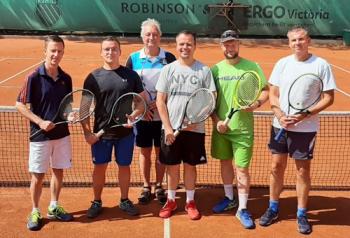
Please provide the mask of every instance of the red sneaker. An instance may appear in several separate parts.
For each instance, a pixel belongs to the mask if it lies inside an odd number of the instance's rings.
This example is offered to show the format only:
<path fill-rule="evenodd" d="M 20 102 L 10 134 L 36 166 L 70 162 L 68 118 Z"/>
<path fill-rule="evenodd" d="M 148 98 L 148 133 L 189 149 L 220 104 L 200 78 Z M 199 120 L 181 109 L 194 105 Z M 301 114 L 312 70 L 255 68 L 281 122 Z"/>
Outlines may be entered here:
<path fill-rule="evenodd" d="M 189 202 L 188 202 L 185 207 L 186 212 L 187 210 L 188 216 L 191 218 L 189 219 L 195 220 L 199 220 L 201 218 L 201 214 L 200 213 L 196 207 L 194 200 L 193 200 Z"/>
<path fill-rule="evenodd" d="M 162 218 L 168 218 L 173 214 L 171 213 L 177 209 L 177 205 L 175 201 L 176 200 L 170 200 L 168 199 L 166 203 L 161 209 L 159 213 L 159 216 Z"/>

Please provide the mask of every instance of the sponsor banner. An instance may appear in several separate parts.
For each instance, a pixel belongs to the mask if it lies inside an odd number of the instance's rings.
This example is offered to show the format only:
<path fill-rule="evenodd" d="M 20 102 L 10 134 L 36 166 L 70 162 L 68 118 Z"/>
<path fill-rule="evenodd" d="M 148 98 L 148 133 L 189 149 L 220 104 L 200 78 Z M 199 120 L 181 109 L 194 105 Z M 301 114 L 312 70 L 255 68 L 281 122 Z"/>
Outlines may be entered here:
<path fill-rule="evenodd" d="M 294 25 L 301 25 L 307 27 L 312 35 L 321 36 L 342 36 L 344 29 L 350 28 L 350 5 L 347 0 L 305 0 L 301 1 L 279 0 L 239 0 L 233 1 L 236 5 L 232 8 L 221 8 L 222 4 L 228 2 L 217 0 L 169 0 L 160 1 L 152 0 L 62 0 L 35 0 L 31 1 L 15 0 L 1 0 L 0 5 L 0 29 L 21 30 L 35 30 L 75 32 L 107 32 L 130 33 L 140 33 L 140 23 L 147 18 L 156 18 L 161 24 L 163 32 L 173 34 L 185 29 L 196 31 L 200 35 L 215 35 L 228 28 L 238 27 L 243 35 L 267 35 L 272 36 L 285 35 L 288 29 Z"/>

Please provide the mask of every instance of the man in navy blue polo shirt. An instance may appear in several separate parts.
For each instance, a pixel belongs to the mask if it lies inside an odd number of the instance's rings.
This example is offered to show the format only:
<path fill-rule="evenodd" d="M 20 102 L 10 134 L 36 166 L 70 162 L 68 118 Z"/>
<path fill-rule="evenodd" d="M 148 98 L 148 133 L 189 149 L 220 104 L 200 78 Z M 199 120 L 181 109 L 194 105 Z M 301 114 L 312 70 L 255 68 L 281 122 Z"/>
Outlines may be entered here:
<path fill-rule="evenodd" d="M 42 189 L 42 185 L 45 174 L 48 171 L 50 164 L 52 169 L 52 176 L 50 185 L 51 195 L 51 201 L 49 206 L 47 215 L 49 219 L 57 219 L 63 221 L 69 221 L 73 219 L 72 215 L 68 213 L 58 204 L 58 200 L 63 180 L 63 169 L 71 168 L 71 143 L 67 124 L 54 125 L 55 116 L 58 110 L 61 101 L 66 95 L 72 91 L 72 82 L 71 77 L 62 70 L 59 65 L 64 53 L 64 40 L 58 36 L 48 36 L 45 40 L 45 47 L 44 51 L 45 57 L 44 63 L 26 78 L 24 85 L 19 94 L 17 99 L 16 106 L 20 113 L 30 120 L 30 135 L 41 129 L 35 137 L 30 138 L 29 157 L 29 171 L 32 175 L 30 189 L 32 203 L 33 209 L 28 219 L 27 228 L 30 230 L 39 230 L 42 226 L 42 217 L 39 208 L 39 202 Z"/>

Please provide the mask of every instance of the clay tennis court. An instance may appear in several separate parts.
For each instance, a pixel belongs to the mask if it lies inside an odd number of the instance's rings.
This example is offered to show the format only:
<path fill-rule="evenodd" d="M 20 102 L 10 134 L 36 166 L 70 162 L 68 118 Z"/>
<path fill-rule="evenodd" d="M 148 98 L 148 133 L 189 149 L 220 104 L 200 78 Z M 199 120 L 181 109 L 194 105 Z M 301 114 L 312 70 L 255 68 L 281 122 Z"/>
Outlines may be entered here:
<path fill-rule="evenodd" d="M 85 215 L 92 196 L 92 188 L 63 188 L 60 200 L 63 206 L 75 216 L 75 221 L 69 223 L 47 222 L 40 232 L 29 232 L 26 227 L 26 218 L 31 208 L 29 191 L 28 187 L 16 188 L 1 188 L 0 189 L 0 224 L 3 237 L 102 237 L 106 236 L 117 237 L 164 237 L 164 221 L 158 217 L 159 206 L 156 200 L 149 206 L 140 206 L 141 216 L 136 218 L 125 216 L 116 206 L 119 200 L 119 189 L 114 187 L 105 189 L 103 196 L 105 211 L 97 220 L 88 220 Z M 170 237 L 297 237 L 301 237 L 296 230 L 296 222 L 295 218 L 296 202 L 294 190 L 286 191 L 282 194 L 280 219 L 276 225 L 265 228 L 259 226 L 253 231 L 244 230 L 236 219 L 232 216 L 232 212 L 220 215 L 212 214 L 211 209 L 223 194 L 222 189 L 201 187 L 196 193 L 196 198 L 203 217 L 200 221 L 190 221 L 184 211 L 185 194 L 182 189 L 177 193 L 180 198 L 178 212 L 170 219 Z M 25 78 L 43 59 L 43 42 L 41 38 L 11 37 L 9 38 L 0 38 L 1 47 L 0 52 L 0 105 L 14 105 L 16 98 Z M 319 191 L 315 190 L 310 193 L 309 208 L 309 217 L 313 227 L 313 232 L 309 237 L 346 237 L 349 231 L 350 195 L 349 190 L 339 191 Z M 65 55 L 61 64 L 62 68 L 72 76 L 75 88 L 80 88 L 87 74 L 101 65 L 99 38 L 87 37 L 69 37 L 65 38 Z M 338 88 L 342 91 L 337 91 L 335 102 L 327 111 L 349 111 L 350 94 L 350 61 L 348 60 L 350 49 L 335 45 L 318 44 L 311 47 L 311 52 L 328 60 L 332 64 Z M 263 43 L 244 39 L 240 49 L 241 56 L 259 62 L 267 78 L 270 74 L 273 66 L 278 59 L 290 53 L 288 46 L 279 40 Z M 210 66 L 223 59 L 219 44 L 212 41 L 206 42 L 199 40 L 195 58 Z M 251 193 L 249 207 L 254 218 L 259 219 L 268 204 L 268 188 L 254 188 Z M 8 168 L 8 173 L 23 173 L 23 180 L 30 176 L 26 173 L 27 161 L 25 157 L 21 158 L 14 157 Z M 122 39 L 122 54 L 121 61 L 123 64 L 130 53 L 143 47 L 137 39 Z M 92 172 L 88 146 L 84 146 L 78 153 L 83 155 L 84 161 L 79 165 Z M 221 183 L 219 174 L 210 174 L 206 168 L 201 168 L 198 173 L 199 179 L 205 183 L 205 179 L 215 179 Z M 7 149 L 2 155 L 7 158 L 12 158 L 16 150 L 25 150 L 28 146 L 22 143 Z M 350 162 L 348 158 L 340 164 L 330 163 L 327 170 L 336 170 L 340 167 L 349 174 Z M 348 145 L 349 141 L 345 142 L 335 136 L 328 138 L 322 138 L 322 143 L 334 145 Z M 44 188 L 40 206 L 44 215 L 49 199 L 49 188 Z M 320 185 L 324 180 L 323 173 L 318 173 L 317 163 L 312 168 L 314 182 Z M 176 54 L 174 40 L 163 40 L 162 47 Z M 2 145 L 11 137 L 19 139 L 26 136 L 20 133 L 0 137 Z M 139 188 L 131 188 L 130 199 L 136 201 L 139 194 Z M 331 153 L 325 156 L 320 154 L 314 159 L 335 160 Z M 339 182 L 346 175 L 334 173 L 335 183 Z M 269 165 L 267 160 L 264 170 L 266 174 L 264 182 L 268 182 L 268 169 Z M 91 180 L 89 173 L 83 173 L 81 179 Z M 113 168 L 109 170 L 110 177 L 115 176 L 116 172 Z M 258 142 L 262 148 L 267 138 Z M 262 110 L 269 110 L 269 105 L 264 105 Z M 349 127 L 345 127 L 344 133 L 349 133 Z M 210 161 L 209 165 L 216 164 L 215 161 Z M 293 171 L 293 164 L 288 165 Z M 5 124 L 10 122 L 0 121 Z M 134 160 L 137 161 L 137 153 Z M 258 160 L 258 155 L 254 160 Z M 137 166 L 132 167 L 137 170 Z"/>

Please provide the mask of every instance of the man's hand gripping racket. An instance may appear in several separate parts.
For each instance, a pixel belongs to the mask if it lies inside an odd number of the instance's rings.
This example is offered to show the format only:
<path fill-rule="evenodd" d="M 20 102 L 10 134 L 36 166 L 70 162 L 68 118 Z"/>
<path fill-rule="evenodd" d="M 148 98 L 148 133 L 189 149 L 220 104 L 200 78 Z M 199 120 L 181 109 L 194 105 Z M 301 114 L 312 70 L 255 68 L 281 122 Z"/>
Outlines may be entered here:
<path fill-rule="evenodd" d="M 253 103 L 257 101 L 260 95 L 263 88 L 263 83 L 261 79 L 257 73 L 253 71 L 247 71 L 240 77 L 237 83 L 233 93 L 232 103 L 232 107 L 227 117 L 224 122 L 224 125 L 227 126 L 235 113 L 246 108 L 250 107 Z"/>
<path fill-rule="evenodd" d="M 199 88 L 192 93 L 188 99 L 186 103 L 185 109 L 182 115 L 182 122 L 180 126 L 176 130 L 174 133 L 175 137 L 179 135 L 180 131 L 184 129 L 192 124 L 199 123 L 207 119 L 212 113 L 215 108 L 215 104 L 216 102 L 214 94 L 210 90 L 206 88 Z"/>
<path fill-rule="evenodd" d="M 66 123 L 73 124 L 80 122 L 92 115 L 95 109 L 95 98 L 94 94 L 90 91 L 85 89 L 78 89 L 66 95 L 61 101 L 58 110 L 56 114 L 52 120 L 55 126 Z M 30 135 L 31 139 L 38 135 L 44 129 L 40 129 Z"/>
<path fill-rule="evenodd" d="M 304 74 L 295 79 L 289 89 L 288 94 L 288 115 L 291 109 L 297 110 L 294 115 L 306 113 L 309 108 L 317 103 L 320 99 L 322 94 L 323 88 L 323 81 L 319 76 L 314 74 L 308 73 L 309 74 Z M 274 138 L 275 141 L 279 141 L 284 134 L 285 134 L 286 128 L 281 128 Z M 297 121 L 291 124 L 299 123 Z"/>
<path fill-rule="evenodd" d="M 106 130 L 117 127 L 121 126 L 126 127 L 131 127 L 143 118 L 147 110 L 147 106 L 145 101 L 140 95 L 136 93 L 131 92 L 122 95 L 117 99 L 113 105 L 110 115 L 109 119 L 105 127 L 96 133 L 96 137 L 101 137 L 105 132 Z"/>

